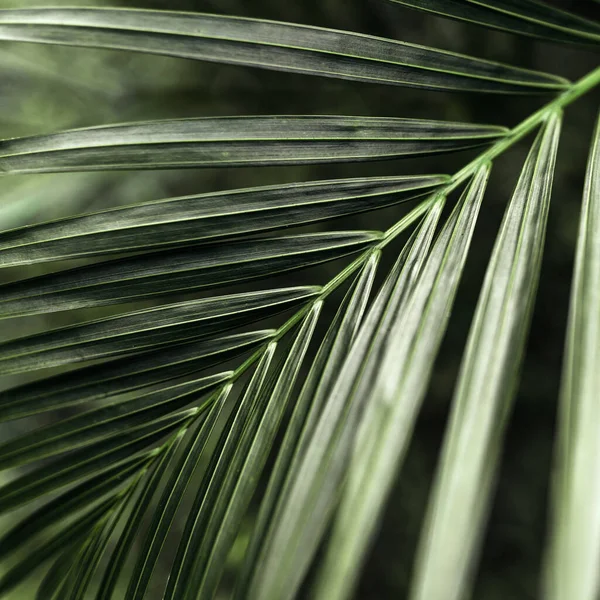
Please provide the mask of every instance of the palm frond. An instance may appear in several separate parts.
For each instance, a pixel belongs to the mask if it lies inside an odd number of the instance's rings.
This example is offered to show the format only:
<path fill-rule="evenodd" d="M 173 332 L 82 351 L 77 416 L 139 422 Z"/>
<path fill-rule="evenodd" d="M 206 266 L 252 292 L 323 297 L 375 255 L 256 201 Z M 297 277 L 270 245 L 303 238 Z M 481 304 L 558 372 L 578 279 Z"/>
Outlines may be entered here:
<path fill-rule="evenodd" d="M 600 43 L 600 24 L 574 14 L 534 0 L 388 0 L 394 3 L 430 12 L 437 15 L 449 17 L 517 34 L 534 36 L 564 43 L 595 44 Z"/>
<path fill-rule="evenodd" d="M 0 367 L 5 375 L 31 370 L 54 367 L 103 358 L 108 358 L 156 348 L 177 342 L 197 339 L 225 331 L 239 325 L 270 316 L 295 306 L 317 295 L 320 289 L 316 287 L 296 287 L 250 293 L 243 293 L 177 303 L 156 308 L 132 312 L 13 340 L 0 344 Z"/>
<path fill-rule="evenodd" d="M 332 536 L 317 584 L 316 598 L 346 598 L 350 594 L 361 564 L 391 488 L 397 468 L 401 464 L 427 384 L 437 349 L 441 341 L 463 268 L 489 174 L 489 166 L 483 165 L 441 231 L 427 260 L 417 275 L 412 289 L 400 307 L 388 336 L 388 341 L 379 359 L 380 365 L 365 398 L 365 411 L 360 421 L 339 508 L 335 520 Z"/>
<path fill-rule="evenodd" d="M 126 9 L 38 8 L 0 11 L 0 40 L 130 51 L 372 83 L 451 91 L 498 93 L 562 92 L 512 129 L 457 121 L 355 116 L 237 116 L 129 122 L 0 140 L 0 172 L 6 176 L 103 170 L 308 165 L 423 157 L 481 147 L 482 151 L 451 175 L 372 176 L 250 187 L 143 202 L 0 232 L 0 319 L 58 317 L 59 312 L 149 302 L 80 317 L 79 322 L 0 341 L 0 375 L 16 377 L 12 388 L 0 389 L 0 425 L 28 416 L 45 421 L 0 442 L 0 471 L 9 471 L 0 488 L 0 514 L 26 509 L 0 536 L 0 561 L 13 561 L 0 575 L 0 597 L 4 597 L 48 562 L 36 591 L 39 600 L 149 599 L 155 582 L 164 600 L 217 598 L 237 538 L 250 522 L 247 547 L 235 567 L 234 600 L 293 600 L 307 583 L 315 600 L 342 600 L 351 596 L 406 453 L 459 286 L 494 160 L 540 126 L 498 234 L 471 328 L 416 561 L 410 599 L 457 600 L 469 592 L 537 288 L 563 108 L 600 84 L 600 68 L 573 84 L 560 77 L 413 44 L 349 32 L 265 20 L 192 13 Z M 597 562 L 600 546 L 596 475 L 599 332 L 600 228 L 597 208 L 599 123 L 590 155 L 581 220 L 563 385 L 552 537 L 546 559 L 546 594 L 556 600 L 593 600 L 598 590 Z M 532 0 L 391 0 L 402 5 L 500 30 L 568 43 L 594 45 L 600 40 L 600 24 Z M 328 225 L 336 219 L 415 200 L 411 210 L 384 231 L 339 231 Z M 320 285 L 276 287 L 267 279 L 344 258 L 347 263 Z M 391 270 L 376 284 L 382 253 L 404 242 Z M 346 292 L 323 337 L 318 327 L 337 292 Z M 218 287 L 260 280 L 268 281 L 261 291 L 216 291 Z M 174 559 L 164 568 L 165 548 L 176 537 Z M 444 215 L 453 192 L 464 187 L 457 204 Z M 67 408 L 70 414 L 51 420 L 48 411 Z M 89 181 L 98 193 L 102 179 L 96 172 Z M 26 277 L 9 271 L 37 265 Z M 298 233 L 289 227 L 327 225 Z"/>
<path fill-rule="evenodd" d="M 563 78 L 464 56 L 431 48 L 353 33 L 256 19 L 246 19 L 205 14 L 136 10 L 51 8 L 47 9 L 5 10 L 0 12 L 0 40 L 22 41 L 138 51 L 180 57 L 376 83 L 441 89 L 512 93 L 560 90 L 568 84 Z"/>
<path fill-rule="evenodd" d="M 485 518 L 499 454 L 504 426 L 508 416 L 515 391 L 515 383 L 524 349 L 540 268 L 562 114 L 555 112 L 537 137 L 526 161 L 500 230 L 488 268 L 471 329 L 453 401 L 453 407 L 438 473 L 418 556 L 412 599 L 458 599 L 468 593 L 470 574 Z"/>
<path fill-rule="evenodd" d="M 306 234 L 197 247 L 138 255 L 129 258 L 104 262 L 19 281 L 0 287 L 0 318 L 30 315 L 124 303 L 160 296 L 189 292 L 226 285 L 232 285 L 301 269 L 357 253 L 381 239 L 381 233 L 364 231 L 348 232 L 335 231 L 315 234 Z"/>
<path fill-rule="evenodd" d="M 503 135 L 506 130 L 501 127 L 399 118 L 319 116 L 278 117 L 266 116 L 167 120 L 86 128 L 27 138 L 0 141 L 0 172 L 8 174 L 61 172 L 101 170 L 286 165 L 387 159 L 413 155 L 422 155 L 467 148 L 487 143 Z"/>
<path fill-rule="evenodd" d="M 598 368 L 600 357 L 600 323 L 598 315 L 600 304 L 600 187 L 600 122 L 596 127 L 590 153 L 583 199 L 568 330 L 560 405 L 560 429 L 556 454 L 557 470 L 552 533 L 547 559 L 545 586 L 547 597 L 556 600 L 564 600 L 575 597 L 590 600 L 597 596 L 600 584 L 596 566 L 600 550 L 600 492 L 597 471 L 600 453 L 598 430 L 599 419 L 596 415 L 598 399 L 600 395 L 600 374 Z"/>

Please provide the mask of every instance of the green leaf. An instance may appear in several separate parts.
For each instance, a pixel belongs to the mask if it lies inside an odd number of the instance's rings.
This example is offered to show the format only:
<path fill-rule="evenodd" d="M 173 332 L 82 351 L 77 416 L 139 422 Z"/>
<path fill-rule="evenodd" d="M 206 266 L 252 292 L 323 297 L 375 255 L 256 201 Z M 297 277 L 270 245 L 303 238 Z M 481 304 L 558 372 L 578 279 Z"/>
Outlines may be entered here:
<path fill-rule="evenodd" d="M 496 470 L 505 423 L 510 411 L 530 320 L 540 268 L 561 119 L 561 114 L 555 111 L 534 142 L 505 215 L 490 261 L 473 321 L 454 396 L 451 414 L 420 545 L 411 599 L 453 600 L 468 596 L 469 577 L 481 537 Z"/>
<path fill-rule="evenodd" d="M 29 514 L 8 530 L 0 540 L 0 558 L 5 558 L 29 542 L 34 538 L 60 522 L 71 517 L 83 508 L 85 508 L 120 486 L 147 465 L 148 461 L 147 457 L 142 456 L 129 459 L 122 463 L 105 471 L 96 477 L 89 479 L 55 498 Z"/>
<path fill-rule="evenodd" d="M 518 34 L 523 34 L 548 39 L 559 42 L 584 43 L 600 43 L 600 24 L 579 16 L 533 0 L 389 0 L 392 2 L 432 13 Z"/>
<path fill-rule="evenodd" d="M 210 521 L 216 518 L 220 510 L 226 508 L 226 504 L 218 505 L 217 501 L 220 495 L 227 492 L 226 481 L 230 487 L 232 477 L 237 477 L 241 472 L 232 473 L 229 466 L 244 459 L 244 451 L 248 451 L 247 444 L 243 446 L 241 442 L 249 436 L 257 419 L 257 402 L 269 387 L 267 383 L 269 369 L 277 346 L 276 342 L 271 342 L 261 357 L 256 369 L 245 390 L 232 408 L 227 421 L 212 453 L 210 461 L 201 481 L 187 519 L 173 563 L 163 598 L 169 600 L 185 598 L 190 590 L 189 586 L 196 557 Z M 129 588 L 127 600 L 138 596 L 133 596 L 136 590 Z"/>
<path fill-rule="evenodd" d="M 70 371 L 64 374 L 43 379 L 0 392 L 0 422 L 94 400 L 108 400 L 117 395 L 152 386 L 193 374 L 231 359 L 271 338 L 275 330 L 262 330 L 216 338 L 197 340 L 182 344 L 170 345 L 167 353 L 163 348 L 148 352 L 141 352 L 133 356 Z"/>
<path fill-rule="evenodd" d="M 411 289 L 423 263 L 444 203 L 438 200 L 430 210 L 419 232 L 405 248 L 385 282 L 360 329 L 327 397 L 316 422 L 303 440 L 302 451 L 295 455 L 277 507 L 273 516 L 273 525 L 256 562 L 262 566 L 256 570 L 246 597 L 252 600 L 277 598 L 281 600 L 288 600 L 294 597 L 316 552 L 339 497 L 339 490 L 364 398 L 372 383 L 372 379 L 378 368 L 380 354 L 385 346 L 390 325 L 404 297 Z"/>
<path fill-rule="evenodd" d="M 426 391 L 437 350 L 442 339 L 464 265 L 489 174 L 489 165 L 483 165 L 455 208 L 439 235 L 410 293 L 399 308 L 392 322 L 386 345 L 380 356 L 377 373 L 370 381 L 364 411 L 357 432 L 330 543 L 318 578 L 316 598 L 340 599 L 349 597 L 382 512 L 410 439 L 419 408 Z"/>
<path fill-rule="evenodd" d="M 21 10 L 5 10 L 0 12 L 0 39 L 8 40 L 141 51 L 158 54 L 362 81 L 438 89 L 457 89 L 487 92 L 526 92 L 562 89 L 567 82 L 560 78 L 425 47 L 360 34 L 271 21 L 204 14 L 115 9 L 42 8 Z"/>
<path fill-rule="evenodd" d="M 597 124 L 589 157 L 581 214 L 567 338 L 561 395 L 558 445 L 556 451 L 556 476 L 553 503 L 552 531 L 546 561 L 545 585 L 546 597 L 552 600 L 566 600 L 572 598 L 583 600 L 595 600 L 600 588 L 600 580 L 597 567 L 600 556 L 600 491 L 598 473 L 600 461 L 600 416 L 598 412 L 598 400 L 600 396 L 600 252 L 600 120 Z"/>
<path fill-rule="evenodd" d="M 345 116 L 253 116 L 220 118 L 214 117 L 141 122 L 77 129 L 45 135 L 0 141 L 0 173 L 38 173 L 100 170 L 283 165 L 376 160 L 435 153 L 472 147 L 486 143 L 504 135 L 506 129 L 495 126 L 396 118 Z M 2 16 L 0 12 L 0 33 Z"/>
<path fill-rule="evenodd" d="M 220 481 L 216 478 L 212 480 L 220 486 L 216 504 L 205 504 L 211 514 L 207 521 L 197 553 L 188 554 L 194 561 L 187 586 L 193 597 L 210 598 L 214 597 L 228 554 L 239 530 L 243 518 L 258 483 L 278 431 L 280 422 L 290 400 L 323 304 L 317 301 L 305 318 L 289 351 L 283 367 L 278 371 L 276 384 L 271 394 L 262 394 L 260 389 L 254 399 L 252 408 L 242 435 L 237 443 L 238 447 L 224 479 Z M 209 488 L 207 500 L 212 492 Z"/>
<path fill-rule="evenodd" d="M 260 577 L 261 564 L 259 554 L 276 523 L 273 516 L 278 505 L 283 497 L 282 491 L 294 460 L 297 461 L 304 453 L 324 404 L 359 328 L 364 314 L 380 256 L 380 251 L 373 251 L 352 289 L 348 292 L 319 349 L 295 406 L 270 477 L 268 486 L 261 503 L 260 508 L 241 570 L 237 579 L 236 598 L 240 600 L 246 598 L 253 577 Z"/>
<path fill-rule="evenodd" d="M 82 448 L 77 453 L 67 455 L 21 475 L 0 487 L 0 513 L 4 513 L 16 507 L 20 507 L 32 500 L 89 476 L 99 474 L 113 466 L 142 452 L 149 461 L 160 450 L 156 449 L 148 450 L 148 447 L 163 441 L 166 434 L 181 426 L 186 421 L 198 413 L 198 409 L 189 409 L 178 414 L 166 417 L 136 430 L 118 434 Z"/>
<path fill-rule="evenodd" d="M 0 372 L 6 375 L 30 370 L 68 365 L 83 361 L 114 357 L 207 336 L 256 320 L 277 314 L 317 295 L 320 287 L 295 287 L 244 293 L 176 303 L 84 323 L 13 340 L 0 344 Z"/>
<path fill-rule="evenodd" d="M 207 445 L 214 433 L 223 408 L 231 390 L 232 384 L 223 388 L 215 399 L 206 418 L 196 430 L 185 445 L 178 460 L 171 466 L 171 474 L 160 497 L 157 507 L 154 511 L 144 540 L 141 544 L 138 558 L 128 578 L 129 584 L 126 598 L 144 598 L 159 555 L 164 544 L 183 496 L 191 481 L 197 475 L 198 463 L 207 451 Z"/>
<path fill-rule="evenodd" d="M 348 179 L 269 186 L 175 198 L 120 208 L 21 228 L 0 233 L 0 265 L 5 267 L 115 253 L 121 253 L 184 245 L 194 242 L 211 241 L 226 237 L 260 232 L 334 218 L 359 212 L 374 210 L 421 196 L 447 181 L 448 177 L 441 175 L 426 175 Z"/>
<path fill-rule="evenodd" d="M 132 507 L 126 523 L 109 560 L 97 593 L 96 600 L 110 600 L 114 595 L 119 576 L 123 570 L 136 537 L 139 532 L 143 519 L 157 489 L 184 437 L 189 428 L 184 427 L 164 445 L 162 454 L 150 467 L 150 473 L 147 477 L 146 481 Z M 232 387 L 227 385 L 220 393 L 226 395 Z M 215 402 L 215 406 L 219 406 L 219 398 Z"/>
<path fill-rule="evenodd" d="M 10 317 L 86 308 L 145 299 L 159 295 L 193 292 L 203 288 L 234 284 L 300 269 L 358 252 L 381 238 L 379 232 L 329 232 L 306 234 L 264 239 L 233 242 L 146 254 L 53 273 L 0 286 L 0 315 Z"/>
<path fill-rule="evenodd" d="M 76 543 L 69 547 L 62 552 L 49 569 L 38 587 L 35 600 L 62 600 L 60 594 L 63 583 L 68 576 L 76 560 L 79 549 L 79 547 Z"/>
<path fill-rule="evenodd" d="M 66 581 L 67 585 L 72 579 L 72 590 L 68 600 L 84 600 L 86 592 L 91 582 L 93 575 L 98 568 L 103 555 L 119 521 L 122 519 L 127 507 L 127 501 L 133 494 L 135 490 L 135 486 L 131 485 L 128 489 L 124 491 L 118 504 L 111 508 L 108 514 L 98 523 L 88 548 L 85 552 L 78 566 L 76 574 L 72 571 Z"/>
<path fill-rule="evenodd" d="M 57 552 L 81 540 L 87 536 L 94 526 L 118 501 L 114 498 L 110 498 L 80 517 L 73 523 L 66 526 L 57 534 L 49 540 L 41 544 L 9 570 L 0 580 L 0 596 L 5 595 L 30 576 L 36 569 L 53 556 Z"/>
<path fill-rule="evenodd" d="M 174 385 L 162 386 L 150 393 L 139 395 L 132 399 L 114 402 L 73 416 L 21 435 L 0 444 L 0 470 L 19 466 L 40 459 L 46 458 L 62 452 L 75 450 L 79 447 L 121 432 L 133 432 L 137 429 L 182 409 L 194 403 L 200 411 L 206 410 L 208 402 L 201 402 L 207 393 L 230 379 L 233 372 L 229 371 Z"/>

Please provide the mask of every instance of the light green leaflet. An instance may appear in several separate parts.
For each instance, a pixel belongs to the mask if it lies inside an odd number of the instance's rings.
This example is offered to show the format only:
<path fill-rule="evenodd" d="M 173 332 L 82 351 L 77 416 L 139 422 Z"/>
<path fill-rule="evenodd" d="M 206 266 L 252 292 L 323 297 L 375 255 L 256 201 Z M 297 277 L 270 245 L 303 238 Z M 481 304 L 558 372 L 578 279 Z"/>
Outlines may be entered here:
<path fill-rule="evenodd" d="M 598 567 L 600 556 L 600 477 L 598 471 L 600 464 L 600 416 L 599 411 L 600 385 L 600 120 L 596 127 L 590 154 L 584 191 L 565 355 L 565 362 L 561 394 L 559 441 L 556 458 L 557 470 L 553 502 L 553 524 L 550 544 L 551 550 L 546 558 L 545 590 L 548 600 L 596 600 L 600 589 Z"/>
<path fill-rule="evenodd" d="M 0 141 L 0 173 L 35 173 L 127 169 L 147 169 L 197 167 L 259 166 L 377 160 L 434 153 L 472 147 L 493 141 L 507 131 L 502 127 L 399 118 L 330 116 L 259 116 L 243 117 L 182 119 L 123 124 L 72 130 L 46 135 Z"/>
<path fill-rule="evenodd" d="M 62 600 L 60 593 L 63 583 L 68 576 L 75 563 L 79 549 L 79 545 L 75 543 L 65 549 L 54 562 L 48 570 L 42 580 L 37 590 L 35 600 Z"/>
<path fill-rule="evenodd" d="M 308 267 L 356 253 L 381 239 L 380 232 L 354 231 L 334 231 L 328 232 L 224 243 L 138 255 L 133 257 L 94 264 L 19 281 L 0 287 L 0 315 L 4 318 L 124 303 L 169 294 L 178 294 L 272 277 L 278 274 Z"/>
<path fill-rule="evenodd" d="M 187 590 L 187 598 L 213 598 L 228 554 L 234 541 L 267 459 L 305 357 L 322 307 L 321 303 L 317 301 L 302 323 L 282 367 L 272 375 L 277 377 L 271 392 L 268 385 L 263 389 L 257 389 L 243 433 L 236 443 L 237 449 L 221 481 L 216 471 L 211 484 L 218 484 L 218 496 L 215 503 L 210 504 L 211 488 L 207 490 L 207 497 L 202 509 L 208 508 L 212 514 L 206 519 L 206 529 L 198 541 L 197 552 L 190 552 L 194 547 L 192 541 L 182 567 L 184 574 L 188 563 L 193 566 L 189 573 L 187 583 L 180 583 L 179 590 Z M 178 598 L 177 588 L 174 588 L 174 598 Z M 202 523 L 202 514 L 197 522 Z"/>
<path fill-rule="evenodd" d="M 524 34 L 560 42 L 583 43 L 600 43 L 600 25 L 591 20 L 585 19 L 579 16 L 533 0 L 390 0 L 391 2 L 445 16 L 467 21 L 517 34 Z"/>
<path fill-rule="evenodd" d="M 364 267 L 355 284 L 347 294 L 320 347 L 304 383 L 277 455 L 277 460 L 269 478 L 269 484 L 261 502 L 259 513 L 253 528 L 252 535 L 236 585 L 236 599 L 245 600 L 252 576 L 258 577 L 262 567 L 258 559 L 266 540 L 276 526 L 273 516 L 278 504 L 283 497 L 283 490 L 292 462 L 303 455 L 315 427 L 324 404 L 359 328 L 366 308 L 380 255 L 380 251 L 374 251 Z"/>
<path fill-rule="evenodd" d="M 0 470 L 19 466 L 32 461 L 46 458 L 62 452 L 74 450 L 82 446 L 121 432 L 133 432 L 138 428 L 152 423 L 168 415 L 173 414 L 193 404 L 200 410 L 206 410 L 208 403 L 205 397 L 207 393 L 231 379 L 232 372 L 228 371 L 174 385 L 168 384 L 145 394 L 138 394 L 134 398 L 106 404 L 88 411 L 82 412 L 72 417 L 59 420 L 42 428 L 36 429 L 0 444 Z"/>
<path fill-rule="evenodd" d="M 565 88 L 567 82 L 557 77 L 416 45 L 388 40 L 360 34 L 263 20 L 201 14 L 115 9 L 44 8 L 24 10 L 5 10 L 0 12 L 0 39 L 130 50 L 345 79 L 437 89 L 459 89 L 486 92 L 531 92 Z"/>
<path fill-rule="evenodd" d="M 273 525 L 264 541 L 256 562 L 256 569 L 246 596 L 250 600 L 291 599 L 296 594 L 324 534 L 339 496 L 339 487 L 342 480 L 361 408 L 387 339 L 387 332 L 395 314 L 416 279 L 432 239 L 443 205 L 441 200 L 433 205 L 419 231 L 405 248 L 378 294 L 353 343 L 332 385 L 325 379 L 325 385 L 331 385 L 317 420 L 300 442 L 303 451 L 295 454 L 278 503 L 273 512 Z"/>
<path fill-rule="evenodd" d="M 534 142 L 505 215 L 488 268 L 469 336 L 454 397 L 452 411 L 433 493 L 421 539 L 411 597 L 415 600 L 458 600 L 468 595 L 469 576 L 483 528 L 500 449 L 504 425 L 511 406 L 524 347 L 539 275 L 561 119 L 560 113 L 554 112 Z"/>
<path fill-rule="evenodd" d="M 369 382 L 366 392 L 365 409 L 359 424 L 332 534 L 318 578 L 315 597 L 321 600 L 336 600 L 350 597 L 366 553 L 408 445 L 421 402 L 425 394 L 434 360 L 446 326 L 465 261 L 489 174 L 489 165 L 482 165 L 440 233 L 412 288 L 395 314 L 387 340 L 379 358 L 377 373 Z"/>
<path fill-rule="evenodd" d="M 296 287 L 237 294 L 183 302 L 124 314 L 119 316 L 84 323 L 6 342 L 0 345 L 0 372 L 7 374 L 58 366 L 88 360 L 113 357 L 207 336 L 283 311 L 308 300 L 318 294 L 320 287 Z"/>
<path fill-rule="evenodd" d="M 117 395 L 152 386 L 197 373 L 205 369 L 222 363 L 252 349 L 272 337 L 275 330 L 261 330 L 257 331 L 170 345 L 167 353 L 162 348 L 70 371 L 65 374 L 46 378 L 0 392 L 0 422 L 23 417 L 49 410 L 96 400 L 108 400 Z"/>
<path fill-rule="evenodd" d="M 171 474 L 166 484 L 153 514 L 144 539 L 138 552 L 138 558 L 129 576 L 129 583 L 127 593 L 127 598 L 144 598 L 153 572 L 161 550 L 168 535 L 174 518 L 183 496 L 193 477 L 197 476 L 198 463 L 207 451 L 207 446 L 215 432 L 218 421 L 225 403 L 232 389 L 232 384 L 228 384 L 216 394 L 209 412 L 206 418 L 196 429 L 184 446 L 180 455 L 175 463 L 171 465 Z M 144 510 L 147 506 L 148 499 L 140 497 L 139 502 L 145 502 L 139 509 Z"/>
<path fill-rule="evenodd" d="M 364 211 L 370 211 L 425 195 L 449 179 L 443 175 L 380 177 L 337 180 L 269 186 L 168 199 L 59 220 L 0 233 L 0 266 L 6 267 L 89 256 L 130 252 L 185 245 L 239 235 L 256 233 L 324 220 Z"/>

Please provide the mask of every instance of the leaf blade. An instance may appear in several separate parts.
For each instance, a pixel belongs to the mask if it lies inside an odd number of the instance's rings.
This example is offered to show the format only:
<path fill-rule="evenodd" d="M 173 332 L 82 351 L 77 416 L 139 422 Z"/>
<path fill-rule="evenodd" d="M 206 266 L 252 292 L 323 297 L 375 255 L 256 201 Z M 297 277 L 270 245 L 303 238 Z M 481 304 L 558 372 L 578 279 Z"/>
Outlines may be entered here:
<path fill-rule="evenodd" d="M 215 15 L 134 10 L 88 9 L 28 9 L 0 11 L 0 39 L 124 49 L 279 70 L 354 80 L 440 89 L 466 89 L 494 92 L 516 92 L 559 89 L 565 85 L 563 79 L 428 48 L 359 34 L 263 20 L 225 17 Z"/>
<path fill-rule="evenodd" d="M 244 235 L 313 222 L 376 209 L 423 195 L 439 184 L 445 183 L 448 178 L 442 175 L 421 176 L 377 177 L 336 180 L 260 187 L 162 200 L 59 220 L 0 233 L 0 265 L 7 267 L 92 256 L 176 247 L 196 242 L 210 242 L 226 237 Z"/>
<path fill-rule="evenodd" d="M 351 255 L 378 241 L 382 235 L 377 232 L 357 231 L 337 231 L 225 243 L 145 254 L 52 273 L 0 286 L 0 316 L 5 318 L 95 307 L 130 302 L 174 294 L 180 294 L 259 279 L 305 268 Z"/>
<path fill-rule="evenodd" d="M 154 169 L 200 167 L 236 167 L 307 164 L 387 159 L 464 149 L 490 142 L 507 133 L 502 127 L 411 119 L 374 117 L 304 116 L 273 116 L 269 117 L 240 117 L 161 120 L 76 129 L 39 136 L 0 141 L 0 173 L 10 174 L 88 171 L 114 169 Z"/>
<path fill-rule="evenodd" d="M 600 534 L 598 512 L 599 492 L 596 470 L 598 451 L 598 421 L 595 415 L 600 389 L 597 366 L 600 355 L 600 326 L 598 321 L 600 258 L 598 243 L 600 227 L 599 220 L 600 126 L 597 122 L 590 150 L 581 212 L 561 389 L 559 431 L 555 458 L 557 473 L 553 498 L 552 533 L 545 559 L 545 588 L 548 599 L 561 600 L 570 597 L 591 600 L 597 595 L 600 583 L 596 569 L 596 559 L 600 550 Z"/>
<path fill-rule="evenodd" d="M 459 598 L 467 592 L 469 568 L 474 559 L 492 487 L 504 427 L 514 393 L 514 382 L 522 355 L 539 273 L 552 180 L 561 122 L 560 113 L 554 113 L 534 142 L 502 224 L 494 249 L 471 328 L 454 396 L 451 419 L 446 437 L 434 494 L 431 501 L 421 544 L 411 598 Z M 441 590 L 439 576 L 441 572 L 448 574 Z"/>
<path fill-rule="evenodd" d="M 115 317 L 86 322 L 80 325 L 57 329 L 41 334 L 20 338 L 0 344 L 0 368 L 5 375 L 27 370 L 54 367 L 86 360 L 109 358 L 183 341 L 196 339 L 226 330 L 243 323 L 273 315 L 315 296 L 320 289 L 316 287 L 295 287 L 246 293 L 181 302 L 145 310 L 131 312 Z"/>
<path fill-rule="evenodd" d="M 469 0 L 390 0 L 391 2 L 449 17 L 513 33 L 538 37 L 565 43 L 600 43 L 600 26 L 596 23 L 574 14 L 549 5 L 530 0 Z"/>

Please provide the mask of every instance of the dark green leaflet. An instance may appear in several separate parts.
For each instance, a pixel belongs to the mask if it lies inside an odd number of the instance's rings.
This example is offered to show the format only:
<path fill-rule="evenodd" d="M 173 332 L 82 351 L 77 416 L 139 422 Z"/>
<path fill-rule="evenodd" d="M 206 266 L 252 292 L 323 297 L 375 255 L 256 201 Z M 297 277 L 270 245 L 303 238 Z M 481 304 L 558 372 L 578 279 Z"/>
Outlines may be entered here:
<path fill-rule="evenodd" d="M 560 10 L 550 5 L 530 0 L 389 0 L 395 3 L 462 20 L 518 34 L 524 34 L 560 42 L 583 43 L 600 43 L 600 24 L 565 11 Z"/>
<path fill-rule="evenodd" d="M 50 274 L 20 281 L 0 287 L 0 316 L 9 317 L 45 313 L 129 302 L 159 295 L 182 293 L 268 277 L 281 273 L 300 269 L 355 253 L 378 241 L 381 236 L 376 232 L 330 232 L 245 241 L 151 253 Z"/>
<path fill-rule="evenodd" d="M 63 365 L 88 360 L 114 357 L 177 342 L 205 337 L 288 309 L 316 295 L 320 289 L 316 287 L 297 287 L 246 293 L 182 302 L 85 323 L 14 340 L 0 344 L 0 372 L 7 374 Z"/>
<path fill-rule="evenodd" d="M 52 409 L 95 400 L 106 400 L 116 395 L 151 386 L 193 374 L 226 361 L 252 349 L 258 344 L 268 340 L 275 330 L 261 330 L 257 331 L 170 345 L 167 353 L 163 348 L 137 353 L 133 356 L 119 359 L 70 371 L 65 374 L 47 378 L 0 392 L 0 421 L 19 418 Z"/>
<path fill-rule="evenodd" d="M 113 253 L 122 253 L 185 245 L 245 234 L 262 232 L 372 210 L 421 196 L 449 180 L 444 174 L 419 176 L 380 177 L 312 182 L 260 187 L 169 199 L 131 206 L 0 232 L 0 266 L 11 266 Z"/>
<path fill-rule="evenodd" d="M 348 32 L 254 19 L 247 19 L 206 14 L 178 13 L 137 10 L 91 9 L 55 9 L 8 10 L 0 12 L 0 39 L 133 50 L 189 58 L 361 81 L 431 88 L 513 93 L 563 89 L 568 82 L 557 77 L 416 45 Z"/>
<path fill-rule="evenodd" d="M 396 118 L 319 116 L 198 118 L 131 123 L 72 130 L 39 136 L 0 141 L 0 173 L 33 173 L 127 169 L 157 169 L 161 168 L 259 166 L 378 160 L 442 152 L 467 148 L 491 142 L 504 134 L 507 130 L 495 126 Z"/>

